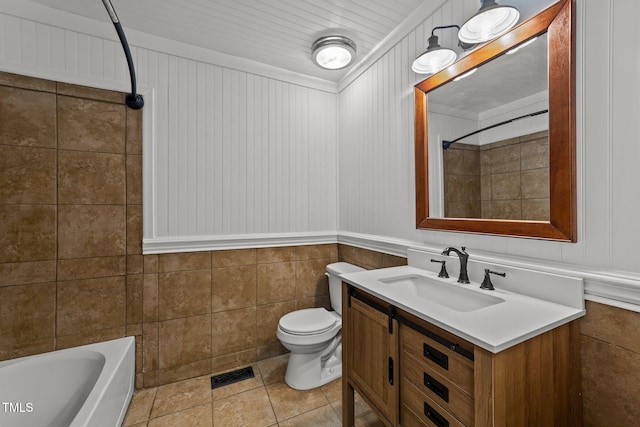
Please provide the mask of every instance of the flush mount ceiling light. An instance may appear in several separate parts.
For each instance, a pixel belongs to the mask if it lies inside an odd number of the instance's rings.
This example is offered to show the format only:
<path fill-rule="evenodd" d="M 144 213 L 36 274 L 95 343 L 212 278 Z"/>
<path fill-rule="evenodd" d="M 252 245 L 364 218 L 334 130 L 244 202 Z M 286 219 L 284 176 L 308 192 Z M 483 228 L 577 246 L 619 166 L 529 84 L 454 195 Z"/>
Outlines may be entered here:
<path fill-rule="evenodd" d="M 344 68 L 351 64 L 355 58 L 356 46 L 352 40 L 343 36 L 334 35 L 322 37 L 315 41 L 312 46 L 312 58 L 315 64 L 324 69 L 337 70 Z"/>
<path fill-rule="evenodd" d="M 438 42 L 438 37 L 434 35 L 435 30 L 451 28 L 455 28 L 459 29 L 460 27 L 456 25 L 450 25 L 446 26 L 438 26 L 433 28 L 431 35 L 428 40 L 428 46 L 426 50 L 413 61 L 412 68 L 415 73 L 422 74 L 433 74 L 445 68 L 454 63 L 457 58 L 457 54 L 453 49 L 441 47 Z M 460 43 L 459 44 L 463 49 L 467 49 L 473 46 L 461 43 Z"/>
<path fill-rule="evenodd" d="M 493 39 L 505 33 L 513 27 L 518 21 L 520 15 L 518 9 L 514 7 L 505 5 L 499 5 L 493 0 L 481 0 L 481 6 L 477 13 L 467 20 L 463 25 L 458 34 L 460 41 L 467 43 L 482 43 Z"/>

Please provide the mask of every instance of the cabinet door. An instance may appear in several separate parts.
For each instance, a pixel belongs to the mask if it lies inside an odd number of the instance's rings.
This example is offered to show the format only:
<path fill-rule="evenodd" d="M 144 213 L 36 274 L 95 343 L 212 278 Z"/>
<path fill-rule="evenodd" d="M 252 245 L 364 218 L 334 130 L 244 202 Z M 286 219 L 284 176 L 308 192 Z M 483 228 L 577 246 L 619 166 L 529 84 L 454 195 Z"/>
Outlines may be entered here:
<path fill-rule="evenodd" d="M 347 323 L 349 340 L 347 350 L 349 377 L 357 387 L 381 414 L 393 425 L 397 425 L 397 408 L 398 398 L 397 375 L 397 323 L 392 320 L 392 332 L 389 331 L 389 316 L 367 305 L 352 297 Z"/>

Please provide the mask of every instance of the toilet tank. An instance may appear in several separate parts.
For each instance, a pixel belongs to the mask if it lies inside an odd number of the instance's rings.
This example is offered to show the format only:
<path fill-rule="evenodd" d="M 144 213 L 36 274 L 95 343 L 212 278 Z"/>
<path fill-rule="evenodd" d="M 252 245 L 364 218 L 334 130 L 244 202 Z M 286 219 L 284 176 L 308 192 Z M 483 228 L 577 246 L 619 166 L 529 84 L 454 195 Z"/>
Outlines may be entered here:
<path fill-rule="evenodd" d="M 342 281 L 339 275 L 354 272 L 363 271 L 364 269 L 355 265 L 344 262 L 338 262 L 327 265 L 326 269 L 329 282 L 329 289 L 331 304 L 332 308 L 339 314 L 342 315 Z"/>

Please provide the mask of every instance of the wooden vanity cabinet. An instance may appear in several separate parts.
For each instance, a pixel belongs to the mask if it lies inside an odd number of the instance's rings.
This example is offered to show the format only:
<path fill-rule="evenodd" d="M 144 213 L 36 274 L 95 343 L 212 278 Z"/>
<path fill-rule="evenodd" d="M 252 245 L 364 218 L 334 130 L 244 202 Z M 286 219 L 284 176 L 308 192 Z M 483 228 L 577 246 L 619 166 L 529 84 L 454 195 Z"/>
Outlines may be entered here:
<path fill-rule="evenodd" d="M 349 381 L 343 381 L 343 403 L 348 402 L 343 407 L 343 416 L 349 416 L 353 424 L 353 392 L 354 386 L 377 414 L 381 421 L 388 426 L 396 426 L 398 422 L 398 380 L 397 369 L 398 355 L 397 322 L 385 312 L 389 305 L 374 297 L 354 290 L 354 295 L 343 295 L 343 301 L 348 302 L 343 309 L 343 375 L 348 372 Z"/>
<path fill-rule="evenodd" d="M 413 424 L 407 420 L 418 419 L 420 424 L 438 427 L 451 426 L 451 427 L 474 426 L 474 345 L 407 313 L 399 312 L 403 320 L 399 328 L 400 351 L 401 413 L 401 422 L 403 426 Z"/>
<path fill-rule="evenodd" d="M 353 392 L 357 390 L 386 426 L 472 427 L 553 426 L 572 427 L 582 425 L 582 407 L 580 388 L 579 329 L 576 321 L 561 326 L 497 353 L 490 352 L 349 285 L 343 286 L 343 426 L 352 426 L 354 421 Z"/>

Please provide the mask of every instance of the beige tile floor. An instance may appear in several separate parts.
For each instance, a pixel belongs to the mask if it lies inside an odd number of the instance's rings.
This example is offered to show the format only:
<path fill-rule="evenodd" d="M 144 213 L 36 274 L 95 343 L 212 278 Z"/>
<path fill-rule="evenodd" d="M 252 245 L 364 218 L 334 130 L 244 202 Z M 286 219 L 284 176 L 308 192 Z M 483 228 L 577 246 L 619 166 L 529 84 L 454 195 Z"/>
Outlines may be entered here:
<path fill-rule="evenodd" d="M 211 390 L 210 383 L 210 376 L 204 376 L 158 387 L 141 390 L 136 392 L 129 407 L 123 426 L 142 427 L 223 427 L 256 427 L 279 426 L 284 427 L 301 426 L 318 427 L 341 426 L 341 381 L 337 380 L 315 390 L 301 391 L 292 389 L 283 381 L 288 355 L 283 355 L 258 362 L 254 367 L 255 378 Z M 383 425 L 362 399 L 356 396 L 356 427 L 378 427 Z"/>

